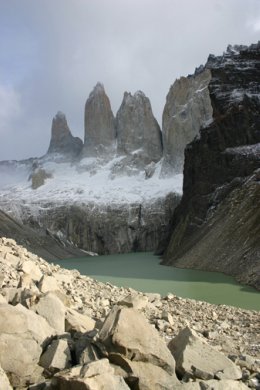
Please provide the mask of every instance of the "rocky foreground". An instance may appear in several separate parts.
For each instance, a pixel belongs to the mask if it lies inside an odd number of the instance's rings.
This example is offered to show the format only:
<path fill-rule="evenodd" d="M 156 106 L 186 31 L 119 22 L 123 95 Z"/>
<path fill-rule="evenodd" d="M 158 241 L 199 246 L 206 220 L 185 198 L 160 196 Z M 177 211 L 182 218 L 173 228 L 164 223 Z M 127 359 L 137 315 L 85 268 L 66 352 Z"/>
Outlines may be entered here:
<path fill-rule="evenodd" d="M 259 336 L 260 313 L 230 307 L 223 305 L 219 306 L 177 297 L 171 294 L 163 298 L 158 294 L 143 294 L 127 288 L 118 288 L 108 283 L 104 284 L 82 275 L 76 270 L 70 271 L 49 263 L 18 245 L 13 239 L 0 238 L 0 390 L 14 389 L 51 390 L 117 389 L 158 390 L 178 389 L 219 390 L 260 388 L 260 343 Z"/>

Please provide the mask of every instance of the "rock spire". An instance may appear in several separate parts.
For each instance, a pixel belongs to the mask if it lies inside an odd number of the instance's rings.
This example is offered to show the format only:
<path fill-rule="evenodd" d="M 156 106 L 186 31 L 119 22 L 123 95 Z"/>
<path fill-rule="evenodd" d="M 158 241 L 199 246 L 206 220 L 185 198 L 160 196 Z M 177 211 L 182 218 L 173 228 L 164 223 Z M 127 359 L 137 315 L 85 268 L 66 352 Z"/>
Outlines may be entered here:
<path fill-rule="evenodd" d="M 109 99 L 102 84 L 98 82 L 89 96 L 85 105 L 85 130 L 84 147 L 83 152 L 84 156 L 93 156 L 102 155 L 115 149 L 115 140 L 116 136 L 114 116 L 111 107 Z"/>
<path fill-rule="evenodd" d="M 152 161 L 156 162 L 159 161 L 162 156 L 162 149 L 161 130 L 153 114 L 150 102 L 143 92 L 138 91 L 133 95 L 125 91 L 122 103 L 118 111 L 116 118 L 116 124 L 118 148 L 118 153 L 128 155 L 138 151 L 148 160 L 147 163 Z"/>
<path fill-rule="evenodd" d="M 75 157 L 80 154 L 83 144 L 81 139 L 72 135 L 67 123 L 66 119 L 65 114 L 59 111 L 53 119 L 52 124 L 51 135 L 51 139 L 47 154 L 57 153 L 71 157 Z"/>

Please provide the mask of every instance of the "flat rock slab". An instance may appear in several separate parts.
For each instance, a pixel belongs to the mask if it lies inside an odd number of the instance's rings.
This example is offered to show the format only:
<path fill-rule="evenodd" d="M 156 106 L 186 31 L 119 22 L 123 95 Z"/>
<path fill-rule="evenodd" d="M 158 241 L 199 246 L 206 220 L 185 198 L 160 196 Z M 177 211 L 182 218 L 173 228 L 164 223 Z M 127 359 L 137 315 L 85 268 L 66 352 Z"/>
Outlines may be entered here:
<path fill-rule="evenodd" d="M 150 325 L 143 315 L 133 308 L 129 308 L 114 306 L 105 321 L 99 335 L 100 340 L 105 346 L 108 352 L 117 352 L 123 355 L 130 360 L 148 362 L 162 368 L 170 374 L 175 373 L 175 361 L 169 350 L 157 331 Z"/>
<path fill-rule="evenodd" d="M 221 379 L 231 379 L 235 380 L 240 379 L 242 375 L 240 368 L 236 366 L 233 362 L 220 352 L 215 350 L 210 346 L 192 330 L 190 328 L 186 327 L 170 342 L 168 346 L 174 357 L 176 362 L 176 370 L 181 375 L 188 373 L 196 376 L 196 372 L 201 374 L 198 377 L 202 380 L 201 373 L 213 378 L 217 375 Z"/>
<path fill-rule="evenodd" d="M 58 333 L 64 333 L 65 329 L 65 307 L 59 298 L 54 294 L 54 293 L 50 292 L 45 295 L 41 297 L 39 301 L 33 308 L 37 313 L 46 319 L 50 326 L 54 328 Z"/>
<path fill-rule="evenodd" d="M 8 373 L 10 380 L 12 386 L 22 386 L 28 383 L 33 383 L 37 381 L 42 372 L 42 368 L 38 366 L 39 359 L 42 352 L 42 346 L 48 338 L 55 334 L 55 330 L 49 326 L 46 320 L 35 313 L 27 309 L 21 305 L 14 306 L 7 304 L 0 304 L 0 364 L 6 373 Z"/>
<path fill-rule="evenodd" d="M 65 331 L 68 332 L 80 332 L 84 333 L 93 330 L 95 327 L 95 321 L 89 317 L 85 315 L 79 314 L 76 310 L 72 309 L 68 309 L 66 312 L 65 319 Z"/>
<path fill-rule="evenodd" d="M 11 386 L 8 378 L 1 366 L 0 367 L 0 389 L 3 390 L 12 390 L 12 387 Z"/>
<path fill-rule="evenodd" d="M 43 354 L 40 359 L 40 365 L 45 368 L 52 371 L 52 372 L 56 372 L 59 370 L 63 370 L 70 367 L 71 363 L 71 355 L 67 340 L 59 339 L 57 340 L 53 340 L 53 342 L 49 345 L 47 349 Z"/>
<path fill-rule="evenodd" d="M 129 388 L 124 380 L 121 376 L 114 375 L 114 368 L 112 367 L 107 359 L 101 359 L 101 360 L 93 362 L 83 366 L 76 366 L 68 370 L 56 374 L 52 381 L 53 385 L 58 387 L 59 390 L 98 390 L 102 389 L 117 390 L 129 390 Z"/>

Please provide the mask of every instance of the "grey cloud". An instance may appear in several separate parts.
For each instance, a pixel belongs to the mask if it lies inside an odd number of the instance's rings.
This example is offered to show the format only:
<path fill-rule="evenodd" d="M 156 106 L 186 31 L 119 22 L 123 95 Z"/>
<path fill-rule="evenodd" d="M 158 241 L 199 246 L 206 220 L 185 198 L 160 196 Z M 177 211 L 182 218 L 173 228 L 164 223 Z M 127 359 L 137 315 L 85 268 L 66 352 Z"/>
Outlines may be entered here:
<path fill-rule="evenodd" d="M 22 158 L 44 154 L 48 147 L 52 118 L 58 110 L 64 111 L 74 134 L 83 138 L 83 111 L 85 102 L 96 81 L 102 81 L 111 100 L 114 113 L 118 110 L 125 90 L 132 92 L 142 89 L 150 99 L 155 115 L 160 123 L 165 99 L 170 86 L 176 78 L 193 72 L 195 67 L 205 62 L 209 53 L 221 54 L 229 43 L 238 43 L 249 44 L 258 40 L 259 31 L 256 26 L 260 19 L 260 4 L 258 0 L 196 0 L 101 0 L 12 0 L 7 2 L 0 1 L 0 46 L 5 49 L 0 51 L 0 88 L 12 88 L 18 94 L 21 107 L 18 114 L 9 109 L 7 125 L 0 124 L 0 159 Z"/>

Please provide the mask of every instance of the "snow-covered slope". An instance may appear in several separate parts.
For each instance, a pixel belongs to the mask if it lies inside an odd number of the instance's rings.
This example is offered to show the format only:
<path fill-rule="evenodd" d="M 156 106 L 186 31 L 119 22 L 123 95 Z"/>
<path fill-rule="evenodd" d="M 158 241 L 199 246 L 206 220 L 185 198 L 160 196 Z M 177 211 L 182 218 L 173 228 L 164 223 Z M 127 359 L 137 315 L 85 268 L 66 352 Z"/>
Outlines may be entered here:
<path fill-rule="evenodd" d="M 47 229 L 61 239 L 68 241 L 86 250 L 100 253 L 123 252 L 134 250 L 154 250 L 161 239 L 168 234 L 168 228 L 173 211 L 180 199 L 182 191 L 182 174 L 163 179 L 160 176 L 161 162 L 147 166 L 146 170 L 139 170 L 133 165 L 129 165 L 125 170 L 125 156 L 115 157 L 110 160 L 94 158 L 85 158 L 77 162 L 61 162 L 58 156 L 48 156 L 34 161 L 0 163 L 0 208 L 16 219 L 32 226 Z M 36 189 L 32 189 L 32 177 L 41 171 L 45 176 L 40 186 Z"/>
<path fill-rule="evenodd" d="M 117 175 L 113 173 L 117 166 L 124 157 L 116 157 L 110 161 L 106 162 L 93 158 L 84 158 L 78 163 L 61 163 L 45 159 L 40 165 L 51 177 L 45 180 L 45 184 L 36 189 L 32 189 L 30 178 L 30 166 L 17 163 L 7 169 L 0 168 L 1 175 L 0 186 L 0 206 L 6 211 L 13 211 L 12 208 L 24 207 L 26 205 L 32 209 L 34 204 L 35 212 L 37 214 L 37 208 L 44 204 L 49 204 L 51 208 L 55 205 L 74 204 L 86 204 L 93 203 L 100 205 L 146 203 L 160 198 L 164 198 L 167 194 L 174 192 L 178 194 L 182 194 L 182 174 L 163 179 L 159 177 L 161 162 L 157 163 L 154 167 L 155 171 L 151 178 L 146 177 L 145 171 L 138 171 L 135 175 L 129 176 L 126 174 Z"/>

